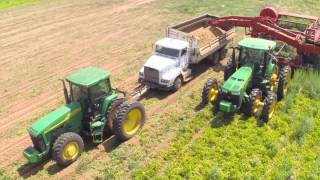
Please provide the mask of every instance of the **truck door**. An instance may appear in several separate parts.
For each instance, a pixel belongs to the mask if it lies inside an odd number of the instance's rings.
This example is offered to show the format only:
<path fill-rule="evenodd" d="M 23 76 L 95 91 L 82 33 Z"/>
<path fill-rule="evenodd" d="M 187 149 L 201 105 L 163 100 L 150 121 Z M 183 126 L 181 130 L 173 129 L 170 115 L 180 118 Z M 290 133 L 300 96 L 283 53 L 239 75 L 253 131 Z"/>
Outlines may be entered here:
<path fill-rule="evenodd" d="M 185 69 L 189 68 L 188 67 L 188 58 L 187 53 L 188 55 L 187 50 L 187 48 L 186 48 L 181 51 L 180 62 L 180 68 Z"/>

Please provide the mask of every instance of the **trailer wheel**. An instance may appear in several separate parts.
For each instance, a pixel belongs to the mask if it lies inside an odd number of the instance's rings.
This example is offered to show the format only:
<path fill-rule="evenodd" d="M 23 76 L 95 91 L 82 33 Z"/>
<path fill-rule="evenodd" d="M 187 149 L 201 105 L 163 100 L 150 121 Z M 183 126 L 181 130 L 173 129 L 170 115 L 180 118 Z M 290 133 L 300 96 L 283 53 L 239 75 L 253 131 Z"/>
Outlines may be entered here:
<path fill-rule="evenodd" d="M 207 105 L 209 102 L 211 102 L 215 109 L 219 98 L 219 85 L 217 80 L 215 79 L 209 78 L 203 88 L 202 95 L 202 103 L 203 105 Z"/>
<path fill-rule="evenodd" d="M 224 81 L 226 81 L 236 70 L 236 64 L 232 63 L 232 62 L 230 59 L 224 71 Z"/>
<path fill-rule="evenodd" d="M 116 119 L 113 125 L 114 132 L 116 136 L 117 137 L 122 140 L 127 140 L 134 136 L 143 126 L 145 121 L 145 110 L 142 104 L 136 101 L 131 103 L 127 102 L 123 103 L 119 108 L 119 111 L 117 112 Z"/>
<path fill-rule="evenodd" d="M 117 98 L 119 99 L 115 99 L 110 105 L 107 111 L 106 116 L 107 121 L 107 125 L 105 129 L 105 133 L 112 132 L 113 134 L 113 123 L 115 120 L 117 111 L 119 108 L 119 106 L 125 102 L 125 99 L 123 98 Z"/>
<path fill-rule="evenodd" d="M 261 120 L 265 123 L 269 121 L 273 116 L 274 112 L 276 108 L 277 99 L 277 95 L 273 92 L 268 92 L 267 96 L 265 100 L 263 109 L 262 114 Z"/>
<path fill-rule="evenodd" d="M 72 132 L 68 132 L 61 135 L 57 138 L 53 146 L 52 151 L 53 155 L 52 153 L 53 158 L 57 163 L 60 166 L 67 166 L 76 161 L 81 154 L 84 148 L 84 144 L 82 138 L 77 134 Z"/>
<path fill-rule="evenodd" d="M 226 57 L 228 50 L 227 51 L 226 47 L 224 47 L 220 49 L 219 52 L 219 60 L 223 60 L 225 57 L 226 59 Z"/>
<path fill-rule="evenodd" d="M 280 72 L 280 76 L 278 86 L 277 94 L 278 100 L 279 100 L 283 99 L 286 94 L 287 94 L 288 88 L 288 84 L 290 81 L 292 77 L 292 70 L 290 66 L 288 65 L 287 65 L 282 68 L 281 68 Z"/>
<path fill-rule="evenodd" d="M 174 82 L 173 89 L 173 91 L 177 91 L 181 88 L 182 84 L 182 81 L 180 76 L 176 78 Z"/>
<path fill-rule="evenodd" d="M 264 103 L 263 102 L 262 91 L 260 89 L 256 88 L 250 92 L 250 93 L 247 106 L 244 112 L 245 112 L 246 116 L 251 117 L 249 116 L 254 116 L 260 118 L 260 116 L 261 116 Z"/>

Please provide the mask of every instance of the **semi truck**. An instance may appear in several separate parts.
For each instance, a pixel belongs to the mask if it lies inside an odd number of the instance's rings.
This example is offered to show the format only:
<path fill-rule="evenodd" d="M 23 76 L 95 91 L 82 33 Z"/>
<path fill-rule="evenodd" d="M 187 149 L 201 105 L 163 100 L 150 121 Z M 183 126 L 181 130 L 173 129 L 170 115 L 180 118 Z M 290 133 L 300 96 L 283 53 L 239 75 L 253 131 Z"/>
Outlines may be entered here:
<path fill-rule="evenodd" d="M 218 62 L 219 60 L 224 58 L 227 52 L 226 46 L 232 40 L 235 35 L 235 31 L 234 28 L 225 28 L 211 27 L 210 22 L 218 17 L 207 14 L 178 24 L 167 28 L 166 37 L 157 41 L 154 46 L 154 52 L 140 70 L 139 75 L 139 82 L 142 84 L 151 88 L 163 90 L 178 90 L 181 86 L 183 82 L 186 82 L 192 79 L 192 71 L 191 64 L 197 64 L 205 59 L 214 64 Z"/>

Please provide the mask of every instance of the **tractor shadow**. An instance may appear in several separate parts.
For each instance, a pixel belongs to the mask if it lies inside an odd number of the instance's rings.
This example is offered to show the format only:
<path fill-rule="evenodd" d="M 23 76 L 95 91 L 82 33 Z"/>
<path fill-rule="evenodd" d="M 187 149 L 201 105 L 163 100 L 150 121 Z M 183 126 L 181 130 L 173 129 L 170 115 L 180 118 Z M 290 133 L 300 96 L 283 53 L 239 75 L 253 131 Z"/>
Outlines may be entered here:
<path fill-rule="evenodd" d="M 223 62 L 224 60 L 219 62 L 219 63 L 214 66 L 210 65 L 210 64 L 207 60 L 203 60 L 205 61 L 201 61 L 199 64 L 193 65 L 191 65 L 192 73 L 192 79 L 187 82 L 183 83 L 182 88 L 189 83 L 193 81 L 196 81 L 196 78 L 208 70 L 211 69 L 216 72 L 218 72 L 223 71 L 225 67 Z M 175 94 L 176 93 L 171 90 L 166 91 L 164 90 L 151 89 L 148 91 L 139 98 L 139 100 L 155 98 L 159 100 L 162 100 L 173 94 Z M 176 91 L 179 92 L 179 91 L 180 90 Z"/>
<path fill-rule="evenodd" d="M 34 175 L 43 170 L 47 170 L 48 174 L 50 175 L 54 175 L 58 173 L 68 167 L 62 167 L 58 166 L 55 162 L 47 167 L 45 167 L 47 163 L 51 161 L 52 159 L 47 157 L 44 161 L 38 164 L 34 164 L 28 163 L 24 164 L 18 168 L 18 174 L 24 179 L 28 178 Z M 113 135 L 109 134 L 107 134 L 104 141 L 100 144 L 96 144 L 92 142 L 92 140 L 88 137 L 84 136 L 83 139 L 85 143 L 84 152 L 89 152 L 93 150 L 97 149 L 100 151 L 105 151 L 105 153 L 109 153 L 111 152 L 119 146 L 123 141 L 122 141 L 118 139 Z M 70 165 L 69 166 L 73 166 L 76 162 Z M 99 150 L 102 148 L 103 148 L 103 150 Z"/>

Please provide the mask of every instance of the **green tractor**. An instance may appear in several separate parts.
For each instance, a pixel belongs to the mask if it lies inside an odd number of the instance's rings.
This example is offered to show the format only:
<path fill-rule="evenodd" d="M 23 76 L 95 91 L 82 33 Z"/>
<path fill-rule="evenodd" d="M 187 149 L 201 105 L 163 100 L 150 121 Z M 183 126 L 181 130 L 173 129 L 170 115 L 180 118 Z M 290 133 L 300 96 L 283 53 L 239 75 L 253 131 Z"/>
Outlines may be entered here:
<path fill-rule="evenodd" d="M 209 79 L 204 86 L 202 94 L 202 103 L 205 105 L 212 103 L 214 111 L 220 111 L 228 113 L 232 113 L 242 109 L 246 116 L 255 116 L 265 122 L 272 118 L 276 105 L 277 100 L 281 100 L 287 92 L 288 88 L 288 84 L 292 77 L 293 73 L 291 67 L 287 65 L 281 66 L 277 65 L 277 58 L 272 55 L 277 43 L 274 41 L 256 38 L 245 38 L 239 42 L 239 46 L 233 49 L 232 58 L 228 63 L 224 73 L 224 83 L 220 86 L 216 79 Z M 236 51 L 239 52 L 236 59 Z"/>
<path fill-rule="evenodd" d="M 145 122 L 145 111 L 143 105 L 136 101 L 128 102 L 126 96 L 126 92 L 111 88 L 110 77 L 110 73 L 99 68 L 95 67 L 87 67 L 72 74 L 65 79 L 69 85 L 69 94 L 64 80 L 62 80 L 63 88 L 66 104 L 45 116 L 36 122 L 28 129 L 33 145 L 24 150 L 23 155 L 28 159 L 30 163 L 38 163 L 51 154 L 54 160 L 61 166 L 67 166 L 76 160 L 84 149 L 83 136 L 89 136 L 95 144 L 103 142 L 106 133 L 112 132 L 115 136 L 121 140 L 127 140 L 135 135 Z"/>

